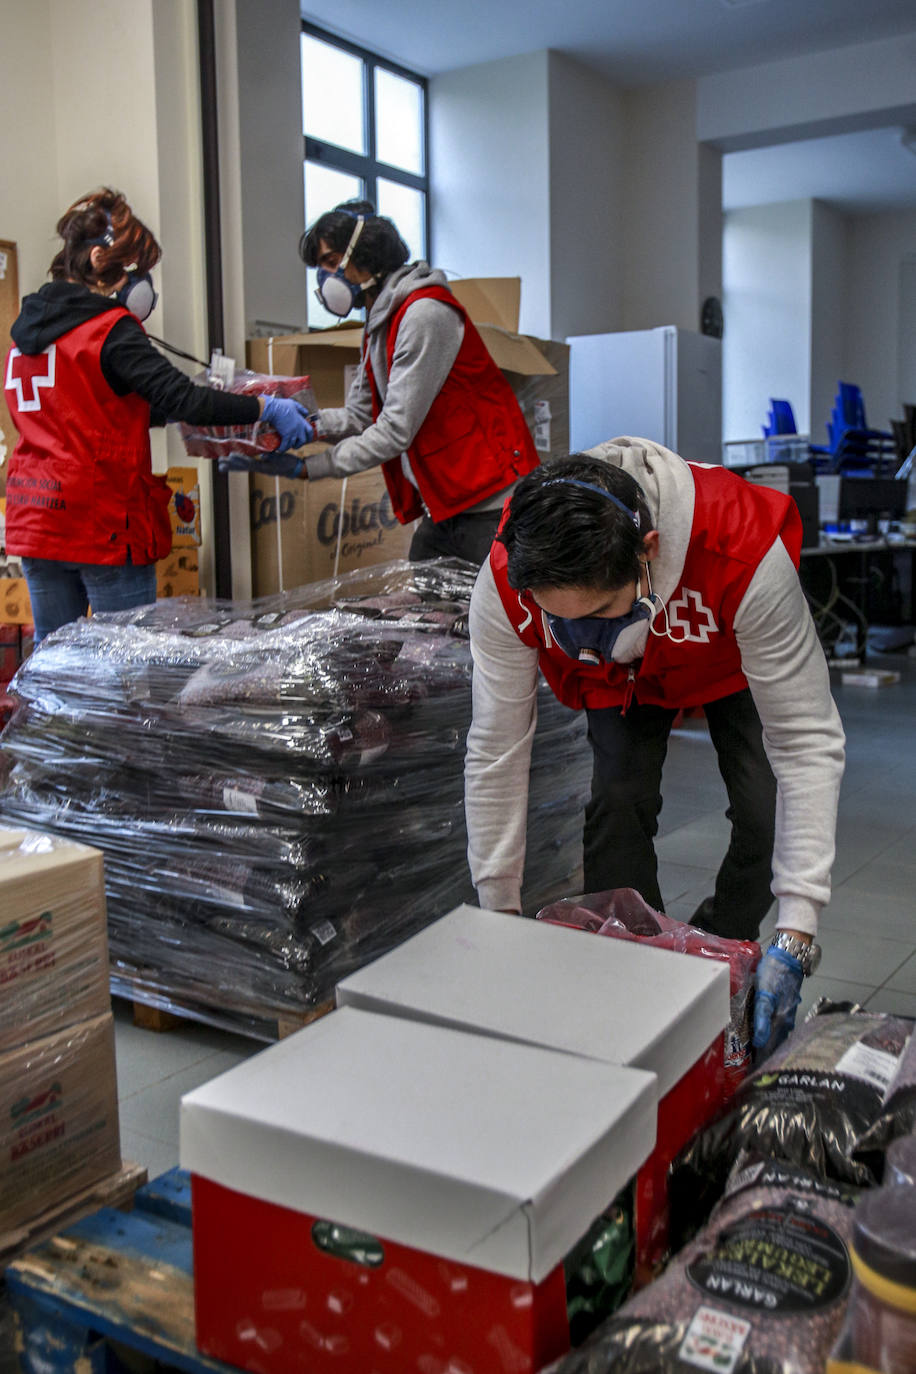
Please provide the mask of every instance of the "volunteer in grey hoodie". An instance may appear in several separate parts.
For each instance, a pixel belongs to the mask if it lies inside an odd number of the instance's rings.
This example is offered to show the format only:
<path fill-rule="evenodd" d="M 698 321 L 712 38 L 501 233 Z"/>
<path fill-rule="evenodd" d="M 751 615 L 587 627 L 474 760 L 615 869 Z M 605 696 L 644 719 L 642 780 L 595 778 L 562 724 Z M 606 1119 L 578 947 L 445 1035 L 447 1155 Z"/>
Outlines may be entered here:
<path fill-rule="evenodd" d="M 754 1044 L 764 1054 L 793 1023 L 802 977 L 815 969 L 820 950 L 813 943 L 820 909 L 829 898 L 838 796 L 844 761 L 844 734 L 830 691 L 827 666 L 797 574 L 802 525 L 792 499 L 719 468 L 690 463 L 648 440 L 624 437 L 540 469 L 518 483 L 472 596 L 473 714 L 466 755 L 466 807 L 471 875 L 482 907 L 520 912 L 529 769 L 539 667 L 561 702 L 587 713 L 594 768 L 584 832 L 584 892 L 633 886 L 655 909 L 663 909 L 653 842 L 661 806 L 661 774 L 671 726 L 679 709 L 703 706 L 728 796 L 732 835 L 714 889 L 693 914 L 693 924 L 728 938 L 754 939 L 775 894 L 778 905 L 776 934 L 759 967 Z"/>
<path fill-rule="evenodd" d="M 444 274 L 421 261 L 407 263 L 408 251 L 394 224 L 365 201 L 343 203 L 320 217 L 301 239 L 300 252 L 307 265 L 318 268 L 318 294 L 325 307 L 340 318 L 364 304 L 367 308 L 362 360 L 343 408 L 321 410 L 316 418 L 318 437 L 332 443 L 331 449 L 305 458 L 300 474 L 309 479 L 340 478 L 381 465 L 396 517 L 403 524 L 422 516 L 409 548 L 411 560 L 452 555 L 480 564 L 488 553 L 504 502 L 518 478 L 539 465 L 533 441 L 512 390 L 492 361 L 475 327 L 448 288 Z"/>

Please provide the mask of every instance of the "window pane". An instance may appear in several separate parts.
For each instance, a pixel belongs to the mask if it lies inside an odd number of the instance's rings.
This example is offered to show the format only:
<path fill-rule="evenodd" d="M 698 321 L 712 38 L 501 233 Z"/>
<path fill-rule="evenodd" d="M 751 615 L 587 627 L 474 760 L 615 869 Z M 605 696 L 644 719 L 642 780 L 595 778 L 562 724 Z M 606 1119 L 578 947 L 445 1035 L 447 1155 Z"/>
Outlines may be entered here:
<path fill-rule="evenodd" d="M 365 153 L 364 61 L 340 48 L 324 42 L 305 32 L 301 36 L 301 63 L 303 130 L 305 134 L 360 154 Z"/>
<path fill-rule="evenodd" d="M 383 162 L 418 175 L 423 175 L 423 90 L 419 85 L 382 68 L 377 68 L 375 80 L 375 107 L 377 158 Z"/>
<path fill-rule="evenodd" d="M 364 185 L 358 177 L 323 165 L 307 161 L 305 165 L 305 222 L 308 227 L 322 214 L 337 204 L 347 200 L 364 198 Z M 307 271 L 307 298 L 308 324 L 312 327 L 324 327 L 340 323 L 339 318 L 328 313 L 313 294 L 317 285 L 317 270 L 310 267 Z M 354 313 L 354 318 L 359 318 L 358 313 Z"/>
<path fill-rule="evenodd" d="M 423 194 L 416 190 L 380 177 L 377 182 L 378 212 L 394 222 L 408 247 L 411 260 L 426 258 L 426 231 Z"/>

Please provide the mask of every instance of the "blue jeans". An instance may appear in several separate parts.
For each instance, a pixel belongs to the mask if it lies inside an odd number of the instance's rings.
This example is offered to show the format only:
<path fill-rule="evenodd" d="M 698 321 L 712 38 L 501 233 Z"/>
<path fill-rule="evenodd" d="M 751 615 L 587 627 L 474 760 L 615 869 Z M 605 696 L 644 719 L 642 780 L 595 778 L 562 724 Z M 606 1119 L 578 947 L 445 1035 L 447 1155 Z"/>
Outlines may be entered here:
<path fill-rule="evenodd" d="M 69 562 L 36 558 L 22 558 L 22 562 L 31 601 L 35 631 L 34 644 L 58 628 L 85 615 L 90 604 L 94 613 L 126 610 L 156 601 L 157 584 L 155 563 L 143 565 L 126 564 L 117 566 Z"/>

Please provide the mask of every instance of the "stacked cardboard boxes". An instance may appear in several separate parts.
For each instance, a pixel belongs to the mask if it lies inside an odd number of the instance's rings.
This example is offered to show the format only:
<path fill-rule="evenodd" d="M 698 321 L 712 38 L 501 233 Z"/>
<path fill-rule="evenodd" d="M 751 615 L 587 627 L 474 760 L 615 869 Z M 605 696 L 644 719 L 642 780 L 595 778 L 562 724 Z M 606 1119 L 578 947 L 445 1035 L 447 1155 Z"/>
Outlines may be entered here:
<path fill-rule="evenodd" d="M 97 850 L 36 831 L 0 829 L 0 1182 L 0 1244 L 14 1231 L 121 1168 L 113 1024 L 108 991 L 108 961 L 102 855 Z"/>
<path fill-rule="evenodd" d="M 407 556 L 414 526 L 401 526 L 395 518 L 380 469 L 376 468 L 341 481 L 325 480 L 312 484 L 253 475 L 250 490 L 254 595 L 260 596 Z M 492 357 L 513 388 L 543 461 L 569 452 L 568 346 L 519 335 L 520 278 L 482 278 L 453 281 L 449 286 L 474 321 Z M 362 330 L 357 324 L 308 333 L 249 339 L 247 347 L 247 366 L 268 375 L 309 375 L 320 408 L 342 407 L 349 383 L 360 361 Z M 304 454 L 324 447 L 305 446 Z"/>

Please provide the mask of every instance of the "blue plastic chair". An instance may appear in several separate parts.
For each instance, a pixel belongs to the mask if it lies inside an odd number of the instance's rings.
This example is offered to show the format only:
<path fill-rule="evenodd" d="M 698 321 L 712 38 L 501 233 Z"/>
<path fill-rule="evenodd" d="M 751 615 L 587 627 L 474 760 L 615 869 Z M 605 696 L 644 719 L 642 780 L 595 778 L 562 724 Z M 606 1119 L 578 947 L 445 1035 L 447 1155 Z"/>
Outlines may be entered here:
<path fill-rule="evenodd" d="M 768 423 L 762 427 L 764 437 L 771 437 L 775 435 L 788 435 L 797 434 L 797 427 L 791 403 L 787 400 L 770 398 L 770 410 L 767 417 Z"/>
<path fill-rule="evenodd" d="M 895 452 L 892 433 L 870 429 L 867 424 L 864 402 L 860 387 L 840 380 L 830 420 L 827 424 L 829 443 L 826 449 L 818 448 L 813 452 L 829 455 L 828 470 L 853 475 L 885 475 L 885 471 L 893 462 Z"/>

